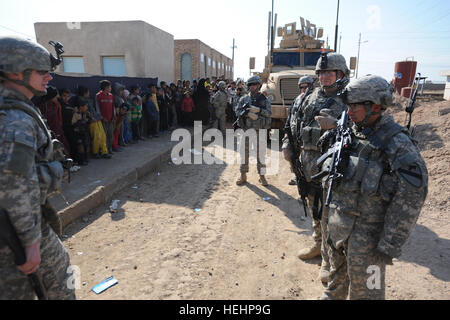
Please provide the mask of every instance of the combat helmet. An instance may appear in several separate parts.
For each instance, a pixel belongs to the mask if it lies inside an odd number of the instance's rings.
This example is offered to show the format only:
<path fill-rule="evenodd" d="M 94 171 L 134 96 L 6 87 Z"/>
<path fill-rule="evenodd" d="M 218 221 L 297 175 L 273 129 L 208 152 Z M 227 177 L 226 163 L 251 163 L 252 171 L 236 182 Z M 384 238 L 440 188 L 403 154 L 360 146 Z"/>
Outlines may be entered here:
<path fill-rule="evenodd" d="M 20 37 L 10 36 L 3 37 L 0 37 L 0 73 L 17 73 L 24 72 L 24 81 L 12 80 L 0 74 L 0 78 L 4 80 L 8 80 L 24 86 L 31 90 L 36 95 L 44 95 L 46 92 L 39 91 L 33 88 L 29 84 L 29 78 L 31 74 L 31 70 L 46 71 L 54 71 L 61 62 L 60 54 L 64 52 L 61 44 L 50 41 L 50 44 L 54 46 L 57 52 L 57 58 L 51 54 L 41 45 Z"/>
<path fill-rule="evenodd" d="M 225 81 L 220 81 L 218 84 L 218 88 L 221 89 L 225 89 L 226 88 L 226 84 Z"/>
<path fill-rule="evenodd" d="M 370 103 L 381 105 L 385 110 L 387 106 L 392 104 L 393 97 L 392 96 L 392 87 L 386 80 L 379 76 L 374 75 L 370 75 L 359 78 L 353 81 L 345 88 L 343 96 L 345 103 L 349 104 L 354 103 L 359 103 L 372 102 Z"/>
<path fill-rule="evenodd" d="M 393 88 L 386 80 L 379 76 L 372 75 L 368 75 L 352 81 L 344 90 L 342 96 L 343 102 L 347 104 L 354 104 L 356 103 L 365 105 L 366 113 L 365 119 L 356 125 L 365 126 L 368 122 L 371 115 L 376 114 L 371 109 L 372 104 L 382 105 L 382 110 L 385 110 L 387 106 L 391 105 L 393 100 Z"/>
<path fill-rule="evenodd" d="M 252 84 L 258 83 L 256 84 L 262 85 L 262 81 L 260 77 L 258 76 L 254 76 L 250 77 L 247 81 L 247 87 L 248 87 Z"/>
<path fill-rule="evenodd" d="M 336 53 L 322 53 L 321 57 L 318 59 L 315 70 L 317 75 L 319 75 L 319 71 L 333 70 L 337 70 L 341 71 L 344 75 L 344 77 L 349 77 L 350 73 L 350 71 L 347 66 L 345 58 L 343 55 Z"/>
<path fill-rule="evenodd" d="M 314 79 L 310 76 L 304 76 L 300 78 L 298 82 L 298 86 L 300 86 L 300 85 L 305 83 L 311 86 L 313 85 L 314 81 Z"/>

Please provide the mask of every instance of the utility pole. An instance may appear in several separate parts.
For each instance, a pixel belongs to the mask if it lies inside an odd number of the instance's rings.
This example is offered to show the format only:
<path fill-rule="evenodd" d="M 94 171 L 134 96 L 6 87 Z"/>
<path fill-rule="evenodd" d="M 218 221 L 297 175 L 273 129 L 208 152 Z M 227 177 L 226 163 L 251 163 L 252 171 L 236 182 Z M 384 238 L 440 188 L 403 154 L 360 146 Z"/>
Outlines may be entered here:
<path fill-rule="evenodd" d="M 342 32 L 340 33 L 339 44 L 339 54 L 341 50 L 342 36 Z"/>
<path fill-rule="evenodd" d="M 362 43 L 366 43 L 369 41 L 365 40 L 367 41 L 361 41 L 361 33 L 359 33 L 358 49 L 357 66 L 355 77 L 356 79 L 358 78 L 359 66 L 360 49 L 360 47 Z"/>
<path fill-rule="evenodd" d="M 231 47 L 232 49 L 232 68 L 233 68 L 232 70 L 234 71 L 234 49 L 238 47 L 236 46 L 235 45 L 235 40 L 233 37 L 233 46 Z M 234 72 L 233 73 L 233 78 L 234 76 Z"/>
<path fill-rule="evenodd" d="M 271 44 L 271 15 L 272 15 L 270 11 L 269 10 L 268 19 L 268 26 L 267 47 L 267 53 L 269 56 L 270 58 Z M 270 61 L 269 62 L 270 64 Z"/>
<path fill-rule="evenodd" d="M 337 11 L 336 25 L 335 32 L 335 38 L 334 47 L 334 51 L 337 52 L 337 46 L 338 30 L 338 24 L 339 12 L 339 8 L 340 0 L 338 0 Z"/>

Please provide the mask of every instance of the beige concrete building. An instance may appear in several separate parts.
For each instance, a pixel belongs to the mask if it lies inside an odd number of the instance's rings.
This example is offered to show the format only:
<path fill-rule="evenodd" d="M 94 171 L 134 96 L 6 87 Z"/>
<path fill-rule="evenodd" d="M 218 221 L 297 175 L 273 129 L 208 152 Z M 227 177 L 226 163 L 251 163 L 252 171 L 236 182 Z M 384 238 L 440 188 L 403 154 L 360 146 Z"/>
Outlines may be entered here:
<path fill-rule="evenodd" d="M 63 63 L 58 67 L 57 72 L 99 75 L 141 77 L 151 77 L 170 82 L 174 81 L 174 36 L 143 21 L 118 21 L 116 22 L 81 22 L 35 23 L 35 30 L 37 41 L 51 52 L 55 52 L 48 43 L 50 40 L 61 42 L 64 46 Z"/>
<path fill-rule="evenodd" d="M 175 66 L 174 77 L 175 80 L 190 80 L 210 77 L 219 77 L 223 76 L 227 79 L 233 79 L 234 72 L 232 59 L 231 59 L 197 39 L 189 39 L 185 40 L 174 40 L 174 68 Z"/>

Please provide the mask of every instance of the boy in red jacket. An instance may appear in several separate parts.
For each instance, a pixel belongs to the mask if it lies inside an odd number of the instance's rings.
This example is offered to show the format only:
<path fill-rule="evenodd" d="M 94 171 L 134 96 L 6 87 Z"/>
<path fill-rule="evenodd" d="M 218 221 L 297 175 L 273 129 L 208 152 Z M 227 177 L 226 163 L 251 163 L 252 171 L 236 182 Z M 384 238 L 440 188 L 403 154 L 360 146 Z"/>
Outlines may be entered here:
<path fill-rule="evenodd" d="M 108 150 L 109 154 L 112 154 L 112 149 L 114 134 L 114 128 L 116 117 L 114 105 L 114 98 L 111 92 L 111 83 L 107 80 L 102 80 L 100 83 L 101 92 L 100 90 L 96 95 L 96 100 L 97 108 L 101 116 L 102 123 L 105 131 L 106 139 L 106 143 Z"/>
<path fill-rule="evenodd" d="M 185 91 L 184 95 L 185 95 L 183 100 L 181 104 L 181 109 L 183 120 L 184 125 L 191 126 L 193 121 L 192 116 L 193 111 L 195 107 L 193 100 L 191 96 L 190 91 Z"/>

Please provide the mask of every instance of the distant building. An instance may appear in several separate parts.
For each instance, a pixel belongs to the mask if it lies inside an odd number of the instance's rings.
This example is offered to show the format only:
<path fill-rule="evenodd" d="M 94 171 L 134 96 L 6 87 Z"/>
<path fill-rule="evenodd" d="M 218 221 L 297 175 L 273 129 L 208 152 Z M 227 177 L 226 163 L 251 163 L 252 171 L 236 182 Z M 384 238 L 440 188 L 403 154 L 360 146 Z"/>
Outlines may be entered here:
<path fill-rule="evenodd" d="M 441 72 L 441 76 L 447 77 L 446 78 L 446 84 L 444 94 L 444 99 L 449 100 L 450 100 L 450 70 L 446 70 Z"/>
<path fill-rule="evenodd" d="M 175 68 L 174 79 L 187 80 L 192 81 L 194 79 L 217 77 L 223 76 L 226 79 L 233 79 L 234 71 L 233 63 L 231 59 L 197 39 L 190 39 L 186 40 L 174 40 L 174 64 Z"/>
<path fill-rule="evenodd" d="M 37 41 L 51 52 L 55 52 L 48 43 L 51 39 L 64 45 L 63 63 L 58 67 L 57 72 L 115 76 L 144 77 L 151 77 L 170 82 L 174 81 L 174 36 L 143 21 L 118 21 L 114 22 L 79 22 L 75 23 L 67 22 L 46 22 L 34 23 Z"/>

